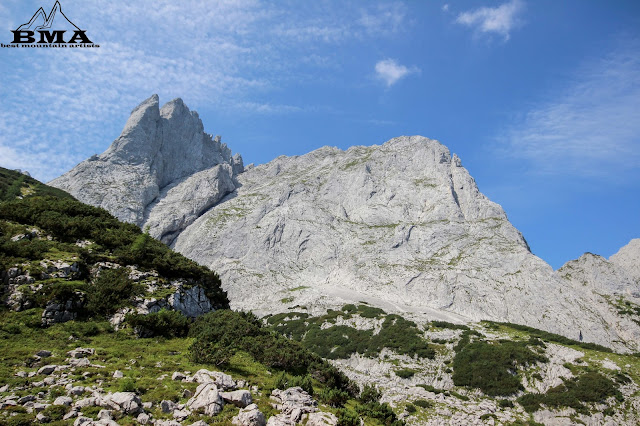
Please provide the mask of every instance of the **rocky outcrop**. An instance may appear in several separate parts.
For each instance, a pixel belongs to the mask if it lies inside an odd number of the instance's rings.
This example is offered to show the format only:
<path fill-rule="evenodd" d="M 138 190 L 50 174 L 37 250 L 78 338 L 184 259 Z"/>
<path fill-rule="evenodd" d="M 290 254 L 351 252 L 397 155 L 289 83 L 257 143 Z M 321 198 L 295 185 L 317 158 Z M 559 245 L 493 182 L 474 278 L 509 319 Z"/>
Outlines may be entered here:
<path fill-rule="evenodd" d="M 160 109 L 158 96 L 154 95 L 134 109 L 121 134 L 104 153 L 92 157 L 48 184 L 66 191 L 85 203 L 104 208 L 122 220 L 136 224 L 143 228 L 148 226 L 152 236 L 170 243 L 174 236 L 201 214 L 235 189 L 235 179 L 244 169 L 242 159 L 239 155 L 232 156 L 228 147 L 204 131 L 202 123 L 197 113 L 188 109 L 180 98 L 170 101 Z"/>
<path fill-rule="evenodd" d="M 621 336 L 615 326 L 616 315 L 593 308 L 594 292 L 571 286 L 545 262 L 532 254 L 524 238 L 510 223 L 501 207 L 484 196 L 458 157 L 437 141 L 417 136 L 395 138 L 380 146 L 352 147 L 345 151 L 327 147 L 299 157 L 280 157 L 267 164 L 253 168 L 239 176 L 240 187 L 230 196 L 200 217 L 176 238 L 173 247 L 185 255 L 216 270 L 221 276 L 233 307 L 265 314 L 285 311 L 294 306 L 304 306 L 312 313 L 344 304 L 365 301 L 390 311 L 421 319 L 441 319 L 457 321 L 497 320 L 524 324 L 577 338 L 581 329 L 585 340 L 618 347 Z M 631 324 L 632 329 L 640 332 L 640 327 Z"/>
<path fill-rule="evenodd" d="M 636 283 L 640 284 L 640 238 L 630 240 L 630 243 L 623 247 L 615 254 L 610 257 L 609 261 L 623 269 L 635 279 Z"/>

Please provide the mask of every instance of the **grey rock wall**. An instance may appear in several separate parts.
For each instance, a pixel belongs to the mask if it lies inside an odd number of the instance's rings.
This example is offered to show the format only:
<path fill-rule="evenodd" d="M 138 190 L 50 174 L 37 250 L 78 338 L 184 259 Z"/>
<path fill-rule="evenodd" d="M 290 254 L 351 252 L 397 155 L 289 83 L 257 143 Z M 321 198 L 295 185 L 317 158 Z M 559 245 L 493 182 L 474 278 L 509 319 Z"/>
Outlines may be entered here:
<path fill-rule="evenodd" d="M 238 154 L 232 156 L 231 150 L 217 138 L 204 132 L 203 125 L 197 113 L 188 109 L 181 99 L 171 100 L 160 109 L 158 95 L 153 95 L 133 110 L 121 134 L 104 153 L 92 157 L 48 184 L 70 193 L 79 200 L 88 204 L 104 208 L 122 220 L 136 224 L 143 228 L 149 225 L 151 235 L 169 243 L 175 234 L 227 194 L 235 189 L 235 179 L 244 169 L 242 159 Z"/>

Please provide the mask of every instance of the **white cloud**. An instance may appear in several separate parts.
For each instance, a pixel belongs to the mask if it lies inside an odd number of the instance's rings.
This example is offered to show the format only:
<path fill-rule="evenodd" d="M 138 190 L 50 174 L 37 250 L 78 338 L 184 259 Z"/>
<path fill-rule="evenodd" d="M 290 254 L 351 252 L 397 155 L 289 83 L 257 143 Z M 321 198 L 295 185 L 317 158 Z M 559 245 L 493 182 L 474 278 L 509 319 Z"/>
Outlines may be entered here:
<path fill-rule="evenodd" d="M 449 10 L 449 6 L 450 8 L 449 4 L 444 4 L 441 9 L 444 12 L 448 12 Z"/>
<path fill-rule="evenodd" d="M 511 30 L 520 23 L 517 15 L 524 9 L 524 3 L 520 0 L 512 0 L 495 8 L 485 7 L 461 13 L 457 17 L 456 22 L 460 24 L 475 28 L 476 31 L 483 33 L 496 33 L 504 37 L 505 41 L 509 39 Z"/>
<path fill-rule="evenodd" d="M 397 63 L 397 61 L 393 59 L 385 59 L 376 63 L 375 68 L 376 76 L 384 82 L 389 87 L 391 86 L 401 79 L 412 73 L 419 72 L 419 69 L 415 67 L 409 68 L 403 65 Z"/>
<path fill-rule="evenodd" d="M 282 89 L 293 81 L 315 78 L 332 78 L 326 70 L 337 65 L 335 47 L 373 42 L 403 29 L 405 7 L 399 3 L 362 3 L 346 5 L 339 1 L 314 2 L 303 8 L 259 0 L 225 0 L 216 2 L 159 0 L 140 0 L 132 2 L 65 0 L 62 9 L 73 22 L 86 29 L 90 38 L 102 47 L 95 49 L 4 49 L 0 67 L 3 83 L 0 87 L 0 166 L 27 169 L 37 178 L 49 181 L 92 154 L 102 152 L 121 131 L 129 112 L 140 102 L 154 93 L 159 93 L 162 103 L 178 96 L 192 109 L 217 106 L 251 114 L 296 114 L 310 109 L 261 102 L 265 95 Z M 10 16 L 18 22 L 26 21 L 35 10 L 24 6 L 24 2 L 11 0 L 0 7 L 0 16 Z M 216 133 L 204 123 L 207 131 Z"/>
<path fill-rule="evenodd" d="M 511 156 L 529 160 L 534 172 L 558 175 L 613 177 L 630 170 L 640 171 L 640 56 L 637 44 L 634 48 L 620 50 L 603 59 L 593 61 L 580 70 L 564 92 L 552 95 L 548 99 L 530 110 L 523 118 L 506 130 L 500 149 Z"/>

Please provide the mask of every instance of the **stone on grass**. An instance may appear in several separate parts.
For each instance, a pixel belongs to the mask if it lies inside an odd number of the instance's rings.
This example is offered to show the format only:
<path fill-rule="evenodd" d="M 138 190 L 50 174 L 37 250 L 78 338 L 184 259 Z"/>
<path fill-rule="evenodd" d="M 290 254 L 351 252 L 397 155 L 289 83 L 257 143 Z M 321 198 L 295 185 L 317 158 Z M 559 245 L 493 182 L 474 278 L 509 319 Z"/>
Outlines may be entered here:
<path fill-rule="evenodd" d="M 142 403 L 139 397 L 133 392 L 118 392 L 106 395 L 101 405 L 111 408 L 117 411 L 121 411 L 125 414 L 136 414 L 142 411 Z"/>
<path fill-rule="evenodd" d="M 39 374 L 49 375 L 54 372 L 57 366 L 58 365 L 46 365 L 42 367 L 37 371 L 37 374 L 41 375 Z"/>
<path fill-rule="evenodd" d="M 205 415 L 213 416 L 219 413 L 225 404 L 215 383 L 205 383 L 198 386 L 193 397 L 187 402 L 186 406 L 193 411 L 202 410 Z"/>
<path fill-rule="evenodd" d="M 175 402 L 168 400 L 162 400 L 160 404 L 161 409 L 163 413 L 171 413 L 175 410 L 177 409 L 177 405 Z"/>
<path fill-rule="evenodd" d="M 333 414 L 328 412 L 317 412 L 306 415 L 306 426 L 326 426 L 328 425 L 333 426 L 337 425 L 338 421 L 337 417 Z M 305 418 L 303 416 L 303 424 Z"/>
<path fill-rule="evenodd" d="M 151 418 L 150 417 L 149 415 L 145 413 L 140 413 L 136 419 L 137 422 L 143 425 L 145 425 L 149 423 Z"/>
<path fill-rule="evenodd" d="M 266 420 L 264 415 L 258 408 L 257 404 L 251 404 L 240 410 L 239 414 L 232 419 L 232 423 L 239 426 L 266 426 Z"/>
<path fill-rule="evenodd" d="M 251 394 L 248 390 L 236 390 L 238 391 L 226 392 L 222 392 L 221 396 L 225 402 L 230 403 L 240 408 L 246 407 L 252 403 L 252 399 Z"/>
<path fill-rule="evenodd" d="M 184 374 L 180 372 L 174 372 L 172 375 L 172 380 L 175 380 L 180 381 L 186 378 L 185 374 Z"/>
<path fill-rule="evenodd" d="M 58 397 L 54 400 L 53 405 L 69 406 L 71 405 L 73 401 L 72 398 L 71 398 L 67 396 L 62 396 Z"/>

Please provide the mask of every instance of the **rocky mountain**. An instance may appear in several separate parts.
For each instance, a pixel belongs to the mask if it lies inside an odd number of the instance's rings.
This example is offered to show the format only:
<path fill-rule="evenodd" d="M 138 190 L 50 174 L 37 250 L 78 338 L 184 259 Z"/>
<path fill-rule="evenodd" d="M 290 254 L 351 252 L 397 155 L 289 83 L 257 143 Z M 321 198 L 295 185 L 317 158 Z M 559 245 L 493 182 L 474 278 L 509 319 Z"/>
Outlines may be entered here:
<path fill-rule="evenodd" d="M 620 267 L 630 274 L 635 279 L 636 283 L 640 283 L 640 238 L 634 239 L 628 244 L 620 249 L 616 254 L 612 255 L 609 259 L 610 262 Z"/>
<path fill-rule="evenodd" d="M 597 288 L 571 286 L 545 262 L 532 254 L 524 238 L 510 223 L 501 207 L 487 199 L 480 191 L 459 158 L 437 141 L 415 136 L 396 138 L 380 146 L 353 147 L 345 151 L 333 148 L 323 148 L 301 157 L 282 157 L 244 173 L 239 179 L 241 186 L 220 204 L 206 213 L 179 235 L 173 245 L 179 252 L 218 271 L 222 277 L 234 306 L 263 313 L 286 310 L 301 306 L 313 311 L 361 301 L 419 318 L 440 318 L 458 321 L 475 321 L 487 319 L 525 324 L 573 337 L 619 347 L 621 341 L 638 342 L 640 327 L 629 318 L 621 318 Z M 637 283 L 614 280 L 615 285 L 625 287 L 627 296 L 637 296 Z"/>
<path fill-rule="evenodd" d="M 236 188 L 236 178 L 244 169 L 241 155 L 232 156 L 230 148 L 220 142 L 220 137 L 215 138 L 204 132 L 202 122 L 197 113 L 189 110 L 180 98 L 170 101 L 160 108 L 158 95 L 153 95 L 134 109 L 121 134 L 104 153 L 94 156 L 78 165 L 67 173 L 52 181 L 50 185 L 67 191 L 83 202 L 104 208 L 120 219 L 148 229 L 150 234 L 164 242 L 168 243 L 192 221 Z"/>
<path fill-rule="evenodd" d="M 240 158 L 202 132 L 202 122 L 177 99 L 159 110 L 157 97 L 152 97 L 135 109 L 122 134 L 104 154 L 84 162 L 52 183 L 87 203 L 102 206 L 120 218 L 150 229 L 150 233 L 186 256 L 219 272 L 234 308 L 249 309 L 261 315 L 300 309 L 316 314 L 350 303 L 364 302 L 420 320 L 440 319 L 457 322 L 492 320 L 519 323 L 621 349 L 638 350 L 640 330 L 635 317 L 622 314 L 612 298 L 612 293 L 638 304 L 638 282 L 628 279 L 637 250 L 620 251 L 617 263 L 625 264 L 602 289 L 586 264 L 582 271 L 592 285 L 579 285 L 564 271 L 557 272 L 541 259 L 532 254 L 522 234 L 510 224 L 502 208 L 484 196 L 458 157 L 437 141 L 418 136 L 395 138 L 379 146 L 355 146 L 345 151 L 326 147 L 299 157 L 282 157 L 244 172 Z M 216 153 L 208 157 L 193 152 Z"/>

